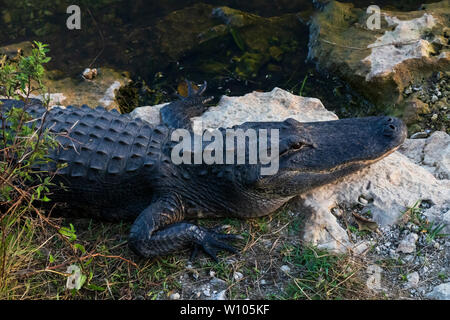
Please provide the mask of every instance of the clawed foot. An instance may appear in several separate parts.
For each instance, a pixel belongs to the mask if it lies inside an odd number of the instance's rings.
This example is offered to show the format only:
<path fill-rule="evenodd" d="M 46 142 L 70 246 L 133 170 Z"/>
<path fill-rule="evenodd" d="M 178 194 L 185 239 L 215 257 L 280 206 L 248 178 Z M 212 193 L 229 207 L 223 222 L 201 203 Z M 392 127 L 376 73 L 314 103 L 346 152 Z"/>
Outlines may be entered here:
<path fill-rule="evenodd" d="M 194 98 L 200 98 L 206 90 L 207 86 L 207 82 L 205 80 L 204 82 L 198 89 L 194 89 L 192 82 L 188 80 L 186 80 L 187 88 L 187 97 L 185 97 L 177 93 L 178 98 L 182 100 L 186 100 Z M 205 104 L 213 99 L 213 97 L 206 97 L 202 99 L 201 98 L 201 103 Z"/>
<path fill-rule="evenodd" d="M 208 229 L 202 228 L 202 231 L 205 232 L 203 238 L 199 242 L 194 245 L 194 248 L 190 258 L 191 261 L 194 260 L 197 255 L 200 248 L 217 262 L 218 262 L 217 253 L 222 250 L 228 251 L 234 254 L 239 252 L 233 247 L 224 241 L 242 240 L 244 238 L 242 236 L 233 234 L 227 234 L 221 233 L 230 227 L 228 226 L 221 226 L 212 229 Z"/>

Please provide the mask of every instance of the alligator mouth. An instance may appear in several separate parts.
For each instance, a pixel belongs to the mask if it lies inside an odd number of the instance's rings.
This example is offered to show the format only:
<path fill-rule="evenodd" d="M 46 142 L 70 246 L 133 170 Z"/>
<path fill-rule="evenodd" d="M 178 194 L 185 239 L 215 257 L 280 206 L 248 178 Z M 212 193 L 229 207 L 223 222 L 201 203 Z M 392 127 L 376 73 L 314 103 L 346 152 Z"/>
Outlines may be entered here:
<path fill-rule="evenodd" d="M 293 170 L 293 172 L 298 173 L 311 173 L 324 174 L 331 173 L 345 169 L 352 166 L 368 166 L 377 162 L 388 156 L 397 150 L 400 146 L 401 145 L 399 145 L 388 151 L 382 155 L 372 159 L 369 159 L 359 160 L 342 164 L 325 170 L 314 169 L 302 170 Z"/>
<path fill-rule="evenodd" d="M 400 146 L 400 144 L 380 156 L 372 159 L 367 159 L 350 162 L 339 165 L 332 168 L 324 169 L 299 169 L 295 170 L 295 169 L 283 172 L 281 174 L 282 177 L 281 180 L 287 180 L 296 178 L 298 174 L 328 175 L 333 176 L 331 175 L 338 174 L 339 176 L 339 171 L 344 171 L 347 169 L 351 170 L 345 175 L 349 173 L 358 171 L 365 167 L 367 167 L 379 161 L 388 156 L 394 152 L 397 151 Z M 268 176 L 258 182 L 262 185 L 270 184 L 270 181 L 278 180 L 280 179 L 280 175 L 274 175 L 272 176 Z"/>

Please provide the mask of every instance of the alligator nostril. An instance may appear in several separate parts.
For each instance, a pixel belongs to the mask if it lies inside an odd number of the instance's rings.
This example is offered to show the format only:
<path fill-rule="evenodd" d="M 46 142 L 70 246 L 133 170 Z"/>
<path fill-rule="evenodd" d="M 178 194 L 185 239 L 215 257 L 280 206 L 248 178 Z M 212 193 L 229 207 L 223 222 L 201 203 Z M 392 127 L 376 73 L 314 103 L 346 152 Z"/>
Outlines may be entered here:
<path fill-rule="evenodd" d="M 383 135 L 389 137 L 393 136 L 396 131 L 396 127 L 395 125 L 391 123 L 392 124 L 386 124 L 386 125 L 383 130 Z M 392 118 L 388 118 L 391 120 L 392 122 Z"/>
<path fill-rule="evenodd" d="M 392 122 L 394 120 L 392 118 L 388 118 L 387 120 L 388 122 Z"/>

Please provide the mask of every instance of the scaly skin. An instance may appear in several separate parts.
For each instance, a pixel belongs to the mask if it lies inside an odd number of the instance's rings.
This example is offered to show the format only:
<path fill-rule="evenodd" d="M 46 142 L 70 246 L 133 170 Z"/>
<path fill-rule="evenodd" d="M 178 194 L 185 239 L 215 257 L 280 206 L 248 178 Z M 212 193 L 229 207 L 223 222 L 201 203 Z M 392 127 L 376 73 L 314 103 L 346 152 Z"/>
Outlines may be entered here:
<path fill-rule="evenodd" d="M 404 124 L 398 119 L 386 117 L 374 117 L 310 123 L 300 123 L 292 119 L 280 122 L 245 123 L 233 128 L 252 129 L 279 129 L 279 151 L 280 167 L 278 173 L 268 176 L 260 176 L 261 164 L 227 165 L 186 164 L 176 165 L 172 163 L 170 156 L 175 143 L 171 141 L 171 133 L 178 128 L 191 129 L 189 118 L 200 115 L 207 107 L 203 104 L 209 100 L 201 97 L 205 85 L 196 92 L 189 86 L 189 97 L 178 100 L 164 107 L 161 112 L 164 124 L 157 126 L 149 125 L 143 121 L 98 107 L 94 110 L 86 106 L 52 109 L 47 116 L 45 125 L 55 133 L 66 135 L 57 137 L 62 146 L 49 152 L 54 161 L 45 167 L 40 168 L 56 174 L 53 182 L 57 185 L 63 183 L 67 190 L 54 187 L 50 196 L 53 202 L 64 203 L 73 214 L 118 220 L 135 219 L 129 234 L 129 246 L 136 253 L 145 257 L 164 255 L 188 247 L 201 248 L 215 259 L 219 250 L 237 251 L 226 242 L 240 237 L 221 233 L 221 228 L 209 230 L 184 220 L 200 217 L 230 217 L 247 218 L 267 215 L 273 212 L 296 195 L 339 179 L 377 161 L 395 150 L 405 140 L 406 132 Z M 46 110 L 35 101 L 26 109 L 32 116 L 39 119 Z M 22 102 L 3 100 L 6 110 L 12 106 L 24 107 Z M 56 163 L 68 163 L 67 167 L 56 171 Z"/>

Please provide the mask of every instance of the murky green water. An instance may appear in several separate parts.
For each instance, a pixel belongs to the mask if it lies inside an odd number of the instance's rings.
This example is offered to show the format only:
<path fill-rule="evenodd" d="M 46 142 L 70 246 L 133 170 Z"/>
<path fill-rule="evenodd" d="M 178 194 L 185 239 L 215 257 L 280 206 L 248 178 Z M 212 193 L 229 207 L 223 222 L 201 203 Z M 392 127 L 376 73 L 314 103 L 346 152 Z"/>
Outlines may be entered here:
<path fill-rule="evenodd" d="M 2 0 L 0 4 L 2 8 L 0 35 L 0 44 L 4 45 L 27 40 L 37 40 L 50 44 L 52 60 L 49 68 L 74 77 L 78 76 L 85 67 L 109 67 L 130 72 L 140 99 L 139 104 L 152 104 L 173 99 L 177 84 L 186 78 L 199 82 L 208 81 L 209 93 L 218 97 L 223 94 L 240 95 L 256 90 L 267 91 L 277 86 L 295 93 L 320 98 L 328 109 L 337 111 L 339 115 L 344 116 L 377 113 L 376 109 L 332 75 L 319 74 L 314 65 L 305 62 L 308 52 L 309 29 L 306 23 L 318 4 L 325 1 L 286 0 L 266 1 L 257 0 L 241 1 L 212 0 L 203 2 L 193 1 L 135 1 L 113 0 L 87 1 L 22 1 Z M 394 8 L 398 10 L 416 10 L 423 1 L 364 1 L 352 1 L 356 7 L 366 7 L 371 4 L 376 4 L 383 8 Z M 213 9 L 225 5 L 243 12 L 234 16 L 242 16 L 242 27 L 236 28 L 227 27 L 219 13 L 212 15 Z M 79 5 L 82 11 L 81 30 L 68 30 L 66 26 L 66 8 L 73 3 Z"/>

